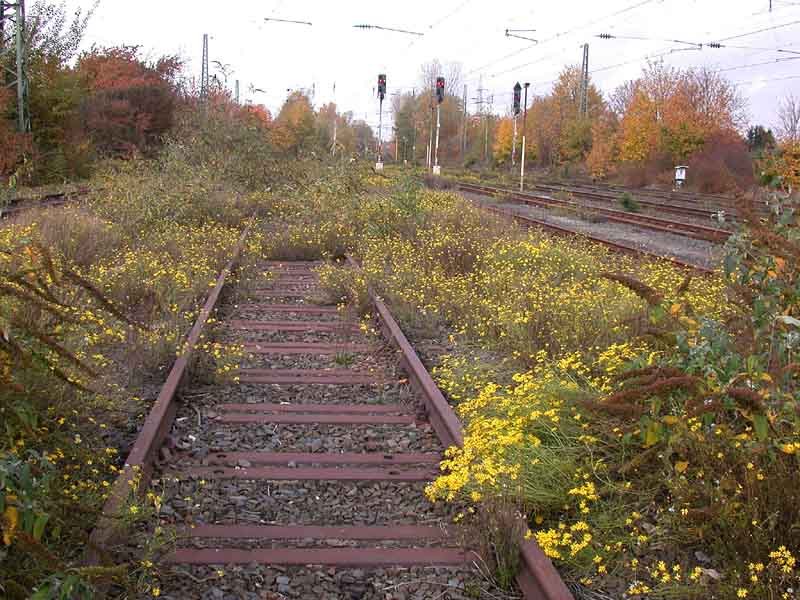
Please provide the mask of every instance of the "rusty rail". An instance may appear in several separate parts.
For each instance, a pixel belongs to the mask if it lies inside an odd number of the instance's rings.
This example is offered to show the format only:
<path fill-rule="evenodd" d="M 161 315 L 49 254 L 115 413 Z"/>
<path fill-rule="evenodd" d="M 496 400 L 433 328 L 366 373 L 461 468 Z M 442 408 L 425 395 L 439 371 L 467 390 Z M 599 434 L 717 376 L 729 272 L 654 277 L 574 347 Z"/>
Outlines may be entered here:
<path fill-rule="evenodd" d="M 10 199 L 5 207 L 0 207 L 0 218 L 9 218 L 30 209 L 56 206 L 60 206 L 66 203 L 73 198 L 85 196 L 91 193 L 94 190 L 87 188 L 82 188 L 68 192 L 62 192 L 47 194 L 37 197 L 19 197 Z"/>
<path fill-rule="evenodd" d="M 89 564 L 99 564 L 102 560 L 102 554 L 119 533 L 118 525 L 120 512 L 133 490 L 131 482 L 138 482 L 135 488 L 141 491 L 146 487 L 152 474 L 153 460 L 171 427 L 176 413 L 176 395 L 189 370 L 190 362 L 194 349 L 200 339 L 203 328 L 216 306 L 227 278 L 234 269 L 241 255 L 251 224 L 243 231 L 234 249 L 232 257 L 221 272 L 201 311 L 187 337 L 184 351 L 175 361 L 162 388 L 143 425 L 127 458 L 122 471 L 113 485 L 98 522 L 90 536 L 88 555 Z"/>
<path fill-rule="evenodd" d="M 369 293 L 378 313 L 384 335 L 401 352 L 401 362 L 409 376 L 410 381 L 425 402 L 429 419 L 441 441 L 448 446 L 463 447 L 463 428 L 459 419 L 414 350 L 407 338 L 384 302 L 377 295 L 373 289 L 369 287 Z M 521 540 L 521 570 L 517 577 L 517 582 L 526 600 L 574 600 L 573 596 L 562 580 L 549 558 L 545 555 L 534 540 Z M 352 257 L 348 257 L 349 264 L 356 269 L 360 269 L 359 265 Z"/>
<path fill-rule="evenodd" d="M 597 207 L 528 192 L 522 192 L 496 187 L 472 184 L 460 183 L 456 187 L 465 191 L 486 195 L 502 195 L 513 202 L 545 208 L 563 207 L 574 210 L 584 209 L 601 216 L 612 222 L 630 225 L 655 231 L 672 234 L 715 243 L 723 243 L 730 237 L 731 233 L 723 229 L 678 221 L 674 221 L 642 214 L 630 213 L 620 210 Z"/>
<path fill-rule="evenodd" d="M 715 271 L 704 266 L 690 263 L 674 257 L 663 255 L 633 246 L 594 236 L 582 232 L 557 225 L 528 216 L 515 213 L 495 207 L 479 205 L 482 210 L 519 222 L 524 226 L 535 225 L 542 228 L 551 230 L 561 235 L 571 235 L 585 238 L 590 241 L 602 244 L 618 252 L 649 257 L 655 259 L 667 261 L 681 268 L 705 275 L 712 275 Z"/>

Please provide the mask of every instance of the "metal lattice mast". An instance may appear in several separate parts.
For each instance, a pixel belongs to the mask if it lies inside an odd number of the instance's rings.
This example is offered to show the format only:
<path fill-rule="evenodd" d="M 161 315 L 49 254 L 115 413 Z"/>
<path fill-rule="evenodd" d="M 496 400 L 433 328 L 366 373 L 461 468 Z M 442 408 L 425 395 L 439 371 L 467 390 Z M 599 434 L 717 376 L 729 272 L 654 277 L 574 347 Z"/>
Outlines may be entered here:
<path fill-rule="evenodd" d="M 19 0 L 15 2 L 0 1 L 0 70 L 3 74 L 2 85 L 16 90 L 17 106 L 17 128 L 22 133 L 30 132 L 31 126 L 28 102 L 28 87 L 27 64 L 26 60 L 28 52 L 25 22 L 25 11 L 24 0 Z"/>
<path fill-rule="evenodd" d="M 200 89 L 201 100 L 207 100 L 209 92 L 209 55 L 208 34 L 203 34 L 203 44 L 202 67 Z"/>
<path fill-rule="evenodd" d="M 589 52 L 589 46 L 588 43 L 583 45 L 583 58 L 581 74 L 580 91 L 580 100 L 579 113 L 581 117 L 586 118 L 588 115 L 588 98 Z"/>

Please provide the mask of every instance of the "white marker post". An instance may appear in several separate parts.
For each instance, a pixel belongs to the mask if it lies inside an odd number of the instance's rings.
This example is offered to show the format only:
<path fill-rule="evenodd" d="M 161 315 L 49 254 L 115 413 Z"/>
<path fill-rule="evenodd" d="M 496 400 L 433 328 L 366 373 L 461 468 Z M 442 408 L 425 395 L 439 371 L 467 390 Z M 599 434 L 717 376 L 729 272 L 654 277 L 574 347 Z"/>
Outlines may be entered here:
<path fill-rule="evenodd" d="M 437 105 L 437 117 L 436 134 L 435 157 L 435 163 L 433 167 L 433 175 L 441 175 L 441 168 L 438 161 L 439 153 L 440 126 L 440 105 Z"/>

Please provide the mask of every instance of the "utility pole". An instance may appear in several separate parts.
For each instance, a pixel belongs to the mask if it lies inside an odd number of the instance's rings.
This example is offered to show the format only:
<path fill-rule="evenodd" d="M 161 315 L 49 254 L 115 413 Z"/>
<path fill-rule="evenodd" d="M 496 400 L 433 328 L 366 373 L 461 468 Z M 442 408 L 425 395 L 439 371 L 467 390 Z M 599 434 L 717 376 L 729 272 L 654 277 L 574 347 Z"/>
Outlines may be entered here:
<path fill-rule="evenodd" d="M 336 85 L 334 82 L 333 86 L 334 108 L 333 121 L 334 119 L 333 128 L 333 138 L 332 145 L 331 149 L 332 157 L 335 157 L 335 153 L 337 138 L 337 128 L 338 124 L 337 109 L 335 101 Z"/>
<path fill-rule="evenodd" d="M 430 114 L 429 141 L 428 145 L 427 154 L 426 168 L 429 169 L 432 167 L 433 161 L 433 142 L 434 120 L 434 113 L 433 96 L 431 93 L 430 100 Z"/>
<path fill-rule="evenodd" d="M 441 172 L 441 168 L 439 164 L 439 146 L 441 122 L 440 119 L 440 112 L 441 104 L 444 100 L 445 86 L 445 81 L 444 77 L 437 77 L 436 82 L 436 99 L 437 105 L 436 138 L 435 161 L 433 169 L 433 173 L 438 176 Z"/>
<path fill-rule="evenodd" d="M 379 74 L 378 79 L 379 112 L 378 152 L 378 156 L 376 164 L 376 171 L 383 171 L 382 138 L 382 106 L 386 91 L 386 74 Z"/>
<path fill-rule="evenodd" d="M 237 79 L 235 82 L 235 101 L 237 105 L 240 104 L 240 81 Z"/>
<path fill-rule="evenodd" d="M 489 110 L 487 114 L 486 112 L 484 123 L 485 127 L 485 136 L 484 155 L 486 163 L 488 164 L 489 160 L 488 144 L 489 138 L 489 118 L 493 111 L 493 95 L 491 95 L 488 100 L 489 106 Z"/>
<path fill-rule="evenodd" d="M 587 43 L 583 45 L 583 56 L 580 87 L 580 99 L 579 114 L 581 118 L 586 118 L 588 115 L 588 75 L 589 53 L 589 45 Z"/>
<path fill-rule="evenodd" d="M 202 68 L 201 72 L 200 97 L 202 102 L 206 102 L 208 98 L 209 92 L 209 38 L 208 34 L 203 34 L 203 41 Z"/>
<path fill-rule="evenodd" d="M 465 158 L 467 143 L 467 129 L 468 125 L 467 120 L 468 120 L 467 105 L 467 86 L 468 85 L 464 84 L 463 99 L 463 115 L 462 138 L 462 146 L 461 150 L 462 166 L 465 162 Z"/>
<path fill-rule="evenodd" d="M 412 108 L 411 112 L 412 124 L 412 167 L 416 165 L 416 113 L 415 88 L 412 88 Z"/>
<path fill-rule="evenodd" d="M 522 146 L 522 152 L 520 174 L 520 191 L 523 191 L 524 185 L 525 158 L 526 152 L 526 129 L 527 107 L 527 96 L 530 83 L 525 81 L 524 86 L 524 98 L 523 121 Z"/>
<path fill-rule="evenodd" d="M 485 103 L 483 93 L 485 90 L 482 85 L 482 76 L 479 81 L 478 95 L 475 100 L 479 108 L 479 114 L 484 123 L 485 137 L 485 142 L 482 160 L 485 163 L 487 159 L 488 141 L 488 122 L 485 110 Z"/>
<path fill-rule="evenodd" d="M 27 48 L 25 13 L 24 0 L 17 0 L 17 2 L 0 1 L 0 60 L 3 64 L 2 69 L 5 73 L 5 87 L 16 88 L 17 108 L 17 128 L 20 133 L 30 133 L 31 127 L 28 100 Z M 7 67 L 4 58 L 13 54 L 14 58 L 14 68 Z"/>
<path fill-rule="evenodd" d="M 512 109 L 513 117 L 513 129 L 511 164 L 513 168 L 515 165 L 517 130 L 517 120 L 520 110 L 521 91 L 522 87 L 518 81 L 513 88 L 513 105 Z"/>

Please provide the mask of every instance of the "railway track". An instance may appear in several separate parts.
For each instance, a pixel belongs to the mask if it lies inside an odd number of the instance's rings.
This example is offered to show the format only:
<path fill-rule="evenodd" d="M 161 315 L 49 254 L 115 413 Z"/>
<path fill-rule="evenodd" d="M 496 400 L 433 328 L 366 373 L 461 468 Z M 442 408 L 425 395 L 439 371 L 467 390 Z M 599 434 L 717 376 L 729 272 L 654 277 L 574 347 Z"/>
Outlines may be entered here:
<path fill-rule="evenodd" d="M 76 198 L 85 196 L 93 191 L 88 188 L 82 188 L 77 190 L 69 192 L 61 192 L 42 195 L 37 197 L 17 198 L 11 199 L 9 203 L 4 207 L 0 207 L 0 218 L 9 218 L 32 208 L 42 208 L 62 205 Z"/>
<path fill-rule="evenodd" d="M 674 221 L 657 217 L 588 205 L 534 193 L 514 191 L 509 189 L 468 183 L 457 183 L 458 189 L 479 194 L 488 195 L 523 204 L 545 208 L 562 208 L 572 210 L 588 211 L 612 222 L 632 225 L 654 231 L 679 235 L 686 237 L 717 243 L 723 243 L 730 237 L 731 233 L 722 229 L 678 221 Z"/>
<path fill-rule="evenodd" d="M 666 261 L 684 269 L 706 275 L 713 274 L 714 270 L 704 266 L 688 262 L 675 257 L 651 252 L 643 248 L 591 235 L 572 229 L 564 227 L 525 215 L 494 207 L 478 204 L 482 209 L 499 216 L 511 219 L 525 227 L 535 226 L 552 231 L 560 235 L 579 236 L 591 241 L 605 245 L 615 251 L 635 255 Z"/>
<path fill-rule="evenodd" d="M 463 443 L 460 423 L 383 302 L 373 295 L 377 323 L 384 336 L 366 334 L 352 316 L 333 307 L 313 305 L 319 291 L 314 262 L 265 263 L 261 266 L 273 277 L 246 303 L 222 308 L 222 335 L 226 341 L 241 343 L 248 355 L 235 383 L 211 385 L 194 382 L 177 397 L 189 357 L 180 357 L 145 424 L 92 538 L 94 548 L 109 548 L 114 542 L 116 517 L 122 509 L 132 473 L 144 473 L 143 486 L 150 483 L 164 495 L 158 526 L 178 526 L 178 544 L 159 559 L 163 567 L 174 571 L 163 582 L 161 595 L 176 598 L 224 597 L 226 590 L 215 574 L 232 566 L 237 578 L 235 593 L 272 594 L 257 598 L 384 598 L 389 589 L 413 589 L 416 597 L 468 598 L 466 589 L 481 589 L 471 564 L 478 559 L 463 532 L 453 527 L 451 509 L 427 502 L 423 487 L 438 474 L 438 464 L 446 447 Z M 570 600 L 572 596 L 536 543 L 523 541 L 519 583 L 525 599 Z M 200 338 L 202 327 L 215 307 L 227 274 L 233 267 L 233 258 L 213 291 L 189 338 L 189 351 Z"/>
<path fill-rule="evenodd" d="M 700 204 L 710 207 L 717 207 L 725 209 L 735 209 L 736 199 L 729 196 L 679 190 L 662 190 L 647 188 L 630 188 L 622 186 L 597 182 L 592 183 L 586 182 L 566 182 L 555 180 L 543 180 L 536 183 L 557 187 L 580 188 L 592 191 L 602 192 L 617 196 L 626 192 L 639 196 L 645 196 L 661 200 L 681 202 L 696 206 Z"/>
<path fill-rule="evenodd" d="M 550 193 L 566 193 L 578 198 L 583 198 L 592 201 L 614 204 L 618 204 L 621 194 L 630 193 L 642 207 L 649 209 L 684 217 L 709 220 L 717 217 L 722 210 L 728 220 L 736 214 L 731 205 L 699 203 L 673 197 L 666 195 L 660 196 L 647 192 L 625 190 L 618 192 L 614 192 L 582 185 L 532 183 L 532 188 Z"/>

